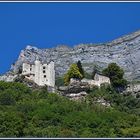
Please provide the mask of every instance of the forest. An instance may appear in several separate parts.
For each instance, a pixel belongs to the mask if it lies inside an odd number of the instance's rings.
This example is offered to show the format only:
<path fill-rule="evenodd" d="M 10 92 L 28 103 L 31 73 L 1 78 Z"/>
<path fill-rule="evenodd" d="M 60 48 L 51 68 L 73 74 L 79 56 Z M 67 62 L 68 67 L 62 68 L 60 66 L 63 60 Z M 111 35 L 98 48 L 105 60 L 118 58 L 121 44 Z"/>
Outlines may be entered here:
<path fill-rule="evenodd" d="M 26 86 L 25 84 L 17 82 L 6 82 L 0 81 L 0 137 L 47 137 L 59 137 L 57 138 L 66 137 L 78 137 L 76 138 L 85 137 L 140 137 L 140 104 L 139 99 L 129 95 L 118 94 L 112 87 L 108 86 L 103 86 L 100 88 L 96 87 L 89 91 L 89 92 L 85 99 L 77 101 L 73 101 L 64 96 L 61 96 L 56 93 L 48 93 L 46 87 L 36 89 L 32 89 Z M 110 102 L 111 106 L 107 107 L 93 101 L 98 97 L 102 97 Z"/>

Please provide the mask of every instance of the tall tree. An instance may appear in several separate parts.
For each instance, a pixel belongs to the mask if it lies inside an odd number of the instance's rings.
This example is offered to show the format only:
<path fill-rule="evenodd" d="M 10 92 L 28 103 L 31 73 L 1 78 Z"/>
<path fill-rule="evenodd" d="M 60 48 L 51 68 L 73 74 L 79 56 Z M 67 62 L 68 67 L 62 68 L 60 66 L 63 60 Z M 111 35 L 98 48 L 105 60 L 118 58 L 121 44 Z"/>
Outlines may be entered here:
<path fill-rule="evenodd" d="M 127 82 L 123 77 L 124 73 L 123 69 L 122 69 L 115 63 L 110 63 L 107 68 L 104 69 L 102 73 L 110 78 L 111 83 L 114 88 L 118 91 L 124 90 L 126 88 Z"/>
<path fill-rule="evenodd" d="M 71 78 L 73 78 L 82 79 L 83 77 L 83 76 L 80 72 L 78 67 L 77 64 L 71 64 L 70 68 L 66 74 L 64 76 L 64 81 L 65 85 L 68 85 Z"/>
<path fill-rule="evenodd" d="M 84 72 L 80 59 L 77 63 L 78 69 L 79 67 L 79 72 L 81 73 L 83 77 L 81 78 L 84 78 Z"/>

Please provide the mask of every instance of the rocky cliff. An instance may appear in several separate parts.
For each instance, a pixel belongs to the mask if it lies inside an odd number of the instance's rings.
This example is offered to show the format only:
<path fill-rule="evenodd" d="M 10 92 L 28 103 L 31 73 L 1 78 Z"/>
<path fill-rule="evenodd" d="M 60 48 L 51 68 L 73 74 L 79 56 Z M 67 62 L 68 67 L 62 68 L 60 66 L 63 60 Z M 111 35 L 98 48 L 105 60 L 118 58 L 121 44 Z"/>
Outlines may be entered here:
<path fill-rule="evenodd" d="M 27 46 L 24 50 L 22 50 L 19 56 L 17 61 L 11 66 L 11 70 L 15 72 L 18 72 L 23 62 L 28 62 L 33 63 L 35 59 L 37 56 L 44 62 L 48 62 L 52 59 L 55 63 L 56 76 L 60 76 L 64 74 L 67 70 L 69 68 L 70 64 L 79 61 L 77 60 L 81 60 L 83 67 L 87 72 L 91 72 L 94 66 L 97 65 L 100 69 L 101 70 L 106 67 L 109 63 L 114 62 L 115 62 L 122 67 L 125 71 L 125 77 L 129 80 L 135 79 L 139 79 L 140 81 L 140 31 L 138 31 L 131 34 L 121 37 L 120 38 L 107 43 L 101 44 L 81 44 L 71 47 L 66 46 L 64 45 L 60 45 L 56 47 L 52 48 L 44 49 L 40 49 L 36 47 L 31 46 Z"/>

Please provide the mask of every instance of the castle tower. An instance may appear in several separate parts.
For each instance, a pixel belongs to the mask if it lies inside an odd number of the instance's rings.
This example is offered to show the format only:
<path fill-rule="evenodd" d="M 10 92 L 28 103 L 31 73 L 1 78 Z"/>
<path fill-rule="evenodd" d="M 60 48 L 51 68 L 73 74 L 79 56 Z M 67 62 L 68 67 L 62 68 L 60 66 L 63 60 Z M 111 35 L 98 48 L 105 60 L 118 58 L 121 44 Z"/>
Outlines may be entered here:
<path fill-rule="evenodd" d="M 50 86 L 54 87 L 55 85 L 55 76 L 54 63 L 55 62 L 51 61 L 48 66 L 48 82 Z"/>
<path fill-rule="evenodd" d="M 38 83 L 36 84 L 41 85 L 41 77 L 40 72 L 41 74 L 40 66 L 41 68 L 41 61 L 40 63 L 38 56 L 35 61 L 35 83 Z"/>
<path fill-rule="evenodd" d="M 37 57 L 34 63 L 34 64 L 23 63 L 23 69 L 22 74 L 27 76 L 26 77 L 26 78 L 35 82 L 37 85 L 42 86 L 46 85 L 52 87 L 56 86 L 55 85 L 55 77 L 54 62 L 52 61 L 48 64 L 42 64 L 38 57 Z"/>

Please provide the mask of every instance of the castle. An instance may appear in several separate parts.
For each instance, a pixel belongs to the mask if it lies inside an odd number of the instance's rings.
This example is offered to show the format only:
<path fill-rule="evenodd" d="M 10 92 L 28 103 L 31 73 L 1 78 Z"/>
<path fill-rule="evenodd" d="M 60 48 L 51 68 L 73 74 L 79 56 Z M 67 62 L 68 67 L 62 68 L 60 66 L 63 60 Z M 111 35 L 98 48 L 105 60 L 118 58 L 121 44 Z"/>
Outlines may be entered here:
<path fill-rule="evenodd" d="M 40 86 L 44 86 L 46 85 L 52 87 L 56 86 L 55 85 L 55 77 L 54 62 L 52 61 L 48 64 L 42 64 L 40 60 L 39 62 L 39 59 L 36 59 L 34 63 L 35 64 L 23 63 L 22 70 L 22 75 L 26 76 L 24 77 L 35 82 L 36 84 Z"/>
<path fill-rule="evenodd" d="M 85 78 L 80 81 L 85 82 L 86 82 L 90 85 L 95 85 L 99 87 L 102 85 L 100 84 L 108 83 L 106 84 L 110 84 L 110 78 L 96 73 L 94 77 L 94 80 L 89 79 L 85 79 Z"/>

